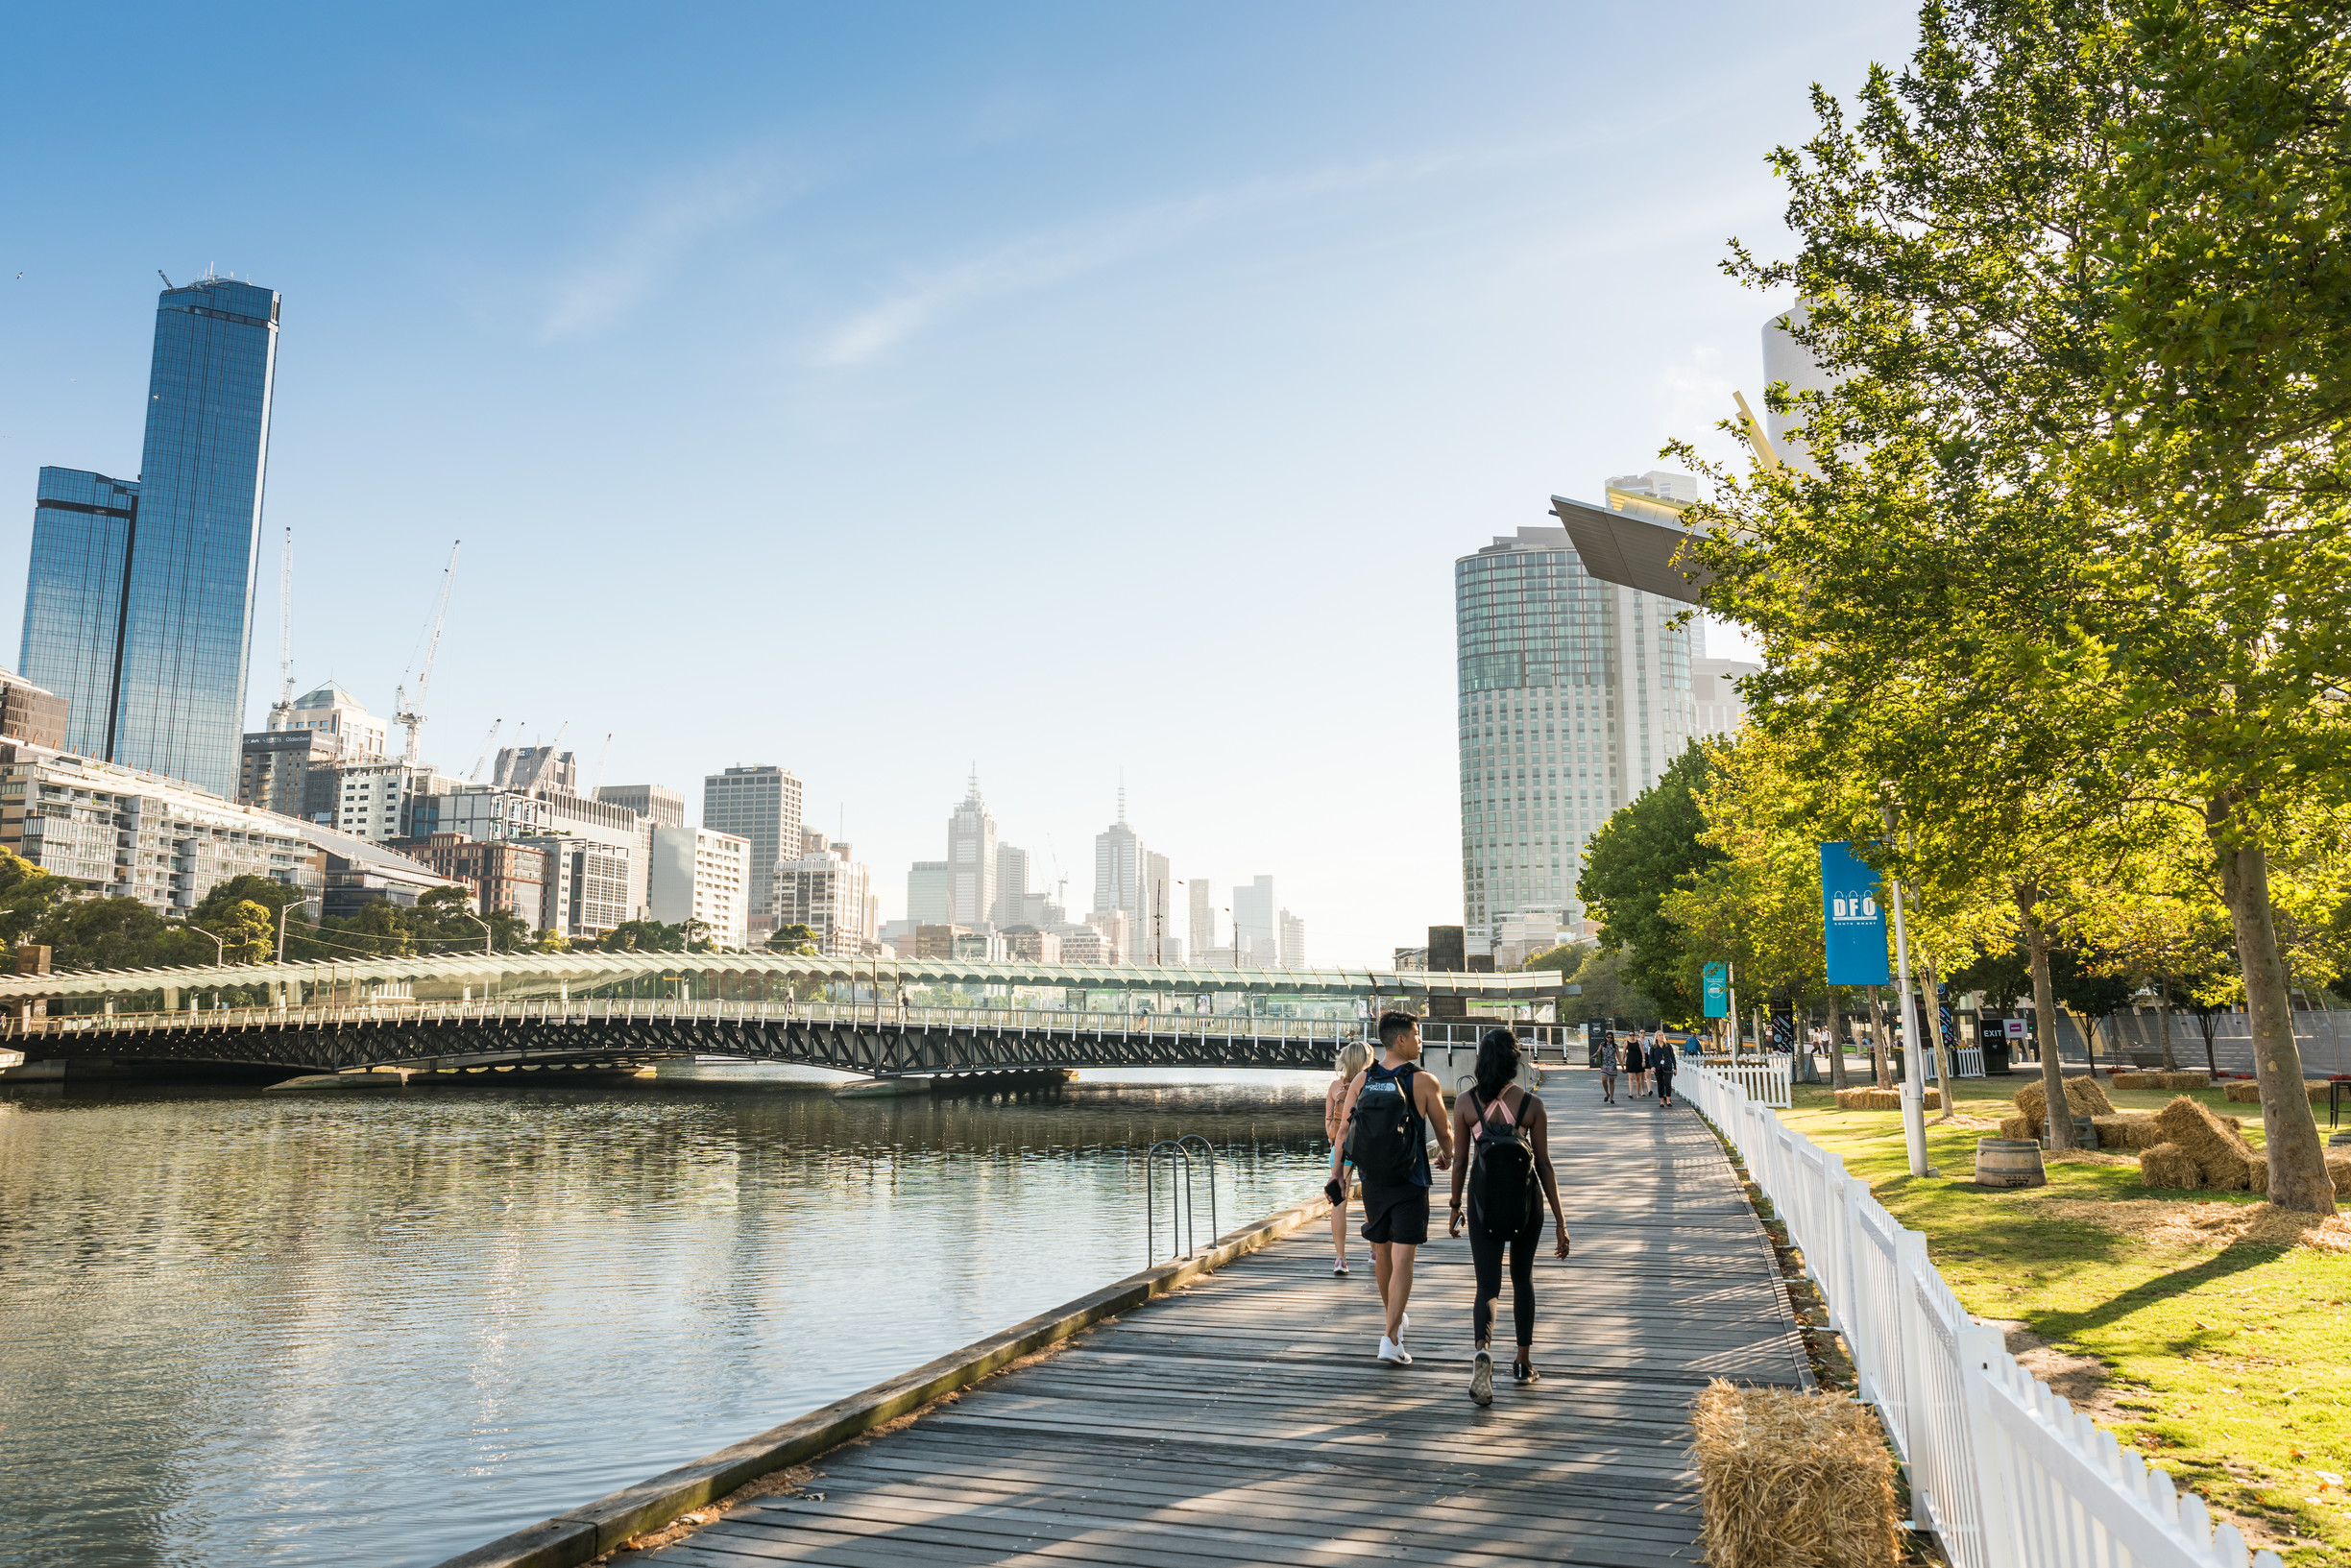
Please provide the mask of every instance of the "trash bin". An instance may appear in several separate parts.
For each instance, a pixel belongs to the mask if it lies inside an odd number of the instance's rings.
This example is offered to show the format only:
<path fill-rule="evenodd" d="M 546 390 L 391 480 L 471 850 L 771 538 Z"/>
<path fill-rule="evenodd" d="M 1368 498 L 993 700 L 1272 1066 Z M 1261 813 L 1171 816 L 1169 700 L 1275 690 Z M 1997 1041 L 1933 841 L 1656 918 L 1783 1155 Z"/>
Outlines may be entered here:
<path fill-rule="evenodd" d="M 1984 1069 L 1988 1076 L 2008 1075 L 2011 1072 L 2008 1042 L 2003 1038 L 1985 1040 L 1983 1047 Z"/>

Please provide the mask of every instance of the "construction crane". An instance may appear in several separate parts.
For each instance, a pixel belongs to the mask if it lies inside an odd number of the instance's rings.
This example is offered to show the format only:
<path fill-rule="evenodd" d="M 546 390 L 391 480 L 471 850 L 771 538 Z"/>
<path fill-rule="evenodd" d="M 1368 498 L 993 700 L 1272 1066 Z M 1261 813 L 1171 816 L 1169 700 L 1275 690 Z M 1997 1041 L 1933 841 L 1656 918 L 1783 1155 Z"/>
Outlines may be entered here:
<path fill-rule="evenodd" d="M 291 710 L 294 694 L 294 679 L 291 653 L 291 600 L 293 574 L 293 540 L 290 526 L 285 530 L 281 560 L 279 593 L 280 634 L 280 685 L 278 706 L 280 710 Z"/>
<path fill-rule="evenodd" d="M 407 731 L 403 760 L 412 765 L 420 761 L 420 735 L 426 716 L 422 711 L 426 698 L 448 606 L 455 566 L 462 541 L 454 541 L 423 647 L 423 660 L 417 675 L 417 695 L 412 706 L 406 694 L 406 674 L 397 688 L 394 720 Z"/>
<path fill-rule="evenodd" d="M 592 798 L 599 797 L 608 762 L 613 735 L 609 732 L 600 752 L 594 783 L 590 794 Z"/>
<path fill-rule="evenodd" d="M 494 720 L 485 742 L 484 748 L 469 776 L 469 783 L 478 782 L 481 772 L 491 757 L 502 722 L 501 718 Z"/>

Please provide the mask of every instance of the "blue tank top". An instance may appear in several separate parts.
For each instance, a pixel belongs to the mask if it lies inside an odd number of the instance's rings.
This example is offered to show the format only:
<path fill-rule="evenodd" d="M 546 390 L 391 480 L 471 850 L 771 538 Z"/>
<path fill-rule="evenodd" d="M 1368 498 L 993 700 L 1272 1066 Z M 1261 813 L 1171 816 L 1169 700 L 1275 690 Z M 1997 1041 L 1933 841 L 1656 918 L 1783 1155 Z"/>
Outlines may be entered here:
<path fill-rule="evenodd" d="M 1433 1185 L 1427 1151 L 1426 1119 L 1418 1113 L 1417 1103 L 1410 1098 L 1414 1087 L 1412 1080 L 1418 1069 L 1412 1063 L 1391 1070 L 1375 1062 L 1369 1070 L 1358 1101 L 1359 1106 L 1375 1095 L 1401 1095 L 1422 1132 L 1418 1140 L 1411 1184 L 1426 1188 Z"/>

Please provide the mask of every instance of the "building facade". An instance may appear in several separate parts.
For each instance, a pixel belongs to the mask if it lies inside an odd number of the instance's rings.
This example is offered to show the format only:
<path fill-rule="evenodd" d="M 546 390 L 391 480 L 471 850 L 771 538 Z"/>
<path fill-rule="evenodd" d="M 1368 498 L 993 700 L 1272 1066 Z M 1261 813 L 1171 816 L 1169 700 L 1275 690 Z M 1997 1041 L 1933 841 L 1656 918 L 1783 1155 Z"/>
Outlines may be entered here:
<path fill-rule="evenodd" d="M 1506 919 L 1544 913 L 1567 923 L 1583 912 L 1574 891 L 1586 844 L 1610 814 L 1646 787 L 1684 747 L 1695 728 L 1688 633 L 1668 624 L 1683 607 L 1588 576 L 1563 527 L 1526 527 L 1457 561 L 1458 731 L 1465 914 L 1471 953 L 1491 954 Z M 1617 509 L 1669 508 L 1671 486 L 1645 474 L 1641 493 L 1610 489 Z"/>
<path fill-rule="evenodd" d="M 1117 911 L 1125 915 L 1128 931 L 1146 930 L 1150 908 L 1151 854 L 1136 831 L 1127 821 L 1126 790 L 1118 789 L 1118 820 L 1096 837 L 1095 892 L 1092 909 L 1097 912 Z"/>
<path fill-rule="evenodd" d="M 183 287 L 167 287 L 158 299 L 139 481 L 133 487 L 95 474 L 45 470 L 36 502 L 21 663 L 27 678 L 85 708 L 73 743 L 88 755 L 189 783 L 218 797 L 233 795 L 237 783 L 280 303 L 274 290 L 209 277 Z"/>
<path fill-rule="evenodd" d="M 1028 905 L 1032 859 L 1028 851 L 1006 844 L 999 844 L 995 856 L 995 880 L 989 918 L 994 925 L 1004 928 L 1030 923 Z"/>
<path fill-rule="evenodd" d="M 552 930 L 573 940 L 598 937 L 635 915 L 630 902 L 632 856 L 610 845 L 567 834 L 550 834 L 518 840 L 521 845 L 544 854 L 546 866 L 539 929 Z"/>
<path fill-rule="evenodd" d="M 356 761 L 383 758 L 387 749 L 387 721 L 375 715 L 351 693 L 330 683 L 297 698 L 291 704 L 273 705 L 267 719 L 267 732 L 298 731 L 325 736 L 334 741 L 338 756 Z"/>
<path fill-rule="evenodd" d="M 1286 970 L 1301 970 L 1307 968 L 1304 921 L 1286 909 L 1279 911 L 1279 967 Z"/>
<path fill-rule="evenodd" d="M 242 738 L 237 799 L 284 814 L 314 820 L 324 813 L 331 823 L 340 807 L 341 782 L 317 776 L 347 762 L 357 764 L 383 762 L 388 726 L 348 693 L 330 683 L 288 703 L 272 706 L 264 732 L 247 732 Z"/>
<path fill-rule="evenodd" d="M 804 829 L 804 854 L 779 867 L 776 905 L 779 926 L 803 925 L 810 928 L 821 954 L 836 957 L 866 957 L 880 953 L 879 899 L 873 891 L 870 868 L 855 860 L 851 845 Z"/>
<path fill-rule="evenodd" d="M 954 809 L 949 820 L 947 863 L 950 869 L 951 923 L 977 929 L 992 921 L 996 900 L 997 832 L 995 822 L 982 800 L 975 772 L 970 779 L 966 799 Z"/>
<path fill-rule="evenodd" d="M 1211 883 L 1207 878 L 1196 877 L 1188 882 L 1189 905 L 1189 950 L 1196 954 L 1205 953 L 1216 946 L 1216 913 Z"/>
<path fill-rule="evenodd" d="M 1233 886 L 1231 907 L 1236 947 L 1246 967 L 1279 968 L 1279 912 L 1272 877 L 1260 875 L 1250 883 Z"/>
<path fill-rule="evenodd" d="M 619 806 L 648 819 L 656 827 L 679 828 L 685 826 L 685 798 L 679 791 L 653 784 L 604 785 L 596 789 L 594 798 L 604 803 Z"/>
<path fill-rule="evenodd" d="M 53 750 L 64 749 L 70 711 L 64 699 L 9 671 L 0 668 L 0 736 Z"/>
<path fill-rule="evenodd" d="M 803 817 L 803 785 L 796 776 L 772 764 L 727 768 L 720 774 L 706 776 L 702 810 L 702 827 L 746 838 L 751 846 L 752 891 L 748 921 L 750 941 L 757 944 L 777 927 L 772 889 L 775 868 L 785 857 L 799 854 Z"/>
<path fill-rule="evenodd" d="M 915 926 L 954 924 L 951 917 L 954 909 L 953 881 L 950 863 L 945 861 L 913 862 L 909 871 L 907 900 L 907 919 Z"/>
<path fill-rule="evenodd" d="M 652 829 L 648 897 L 651 919 L 671 925 L 697 922 L 707 939 L 721 948 L 741 949 L 747 944 L 751 845 L 747 838 L 701 828 L 659 826 Z"/>
<path fill-rule="evenodd" d="M 440 877 L 471 887 L 482 915 L 497 909 L 523 921 L 535 930 L 544 929 L 547 856 L 542 851 L 513 842 L 482 842 L 459 832 L 437 832 L 423 839 L 395 841 L 384 845 L 426 867 Z"/>

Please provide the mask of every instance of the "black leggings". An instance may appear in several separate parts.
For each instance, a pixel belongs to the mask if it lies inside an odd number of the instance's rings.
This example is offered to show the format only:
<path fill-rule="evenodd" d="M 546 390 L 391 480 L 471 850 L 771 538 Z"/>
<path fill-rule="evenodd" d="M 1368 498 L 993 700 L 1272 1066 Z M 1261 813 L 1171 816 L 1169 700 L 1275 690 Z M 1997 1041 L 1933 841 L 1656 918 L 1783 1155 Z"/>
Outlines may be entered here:
<path fill-rule="evenodd" d="M 1670 1101 L 1673 1094 L 1673 1073 L 1670 1070 L 1655 1073 L 1658 1097 Z"/>
<path fill-rule="evenodd" d="M 1473 1326 L 1478 1343 L 1484 1344 L 1490 1341 L 1501 1282 L 1504 1248 L 1508 1247 L 1516 1344 L 1532 1344 L 1535 1313 L 1533 1270 L 1545 1218 L 1539 1208 L 1529 1227 L 1513 1237 L 1491 1235 L 1472 1221 L 1467 1228 L 1475 1271 L 1476 1292 L 1473 1313 Z"/>

